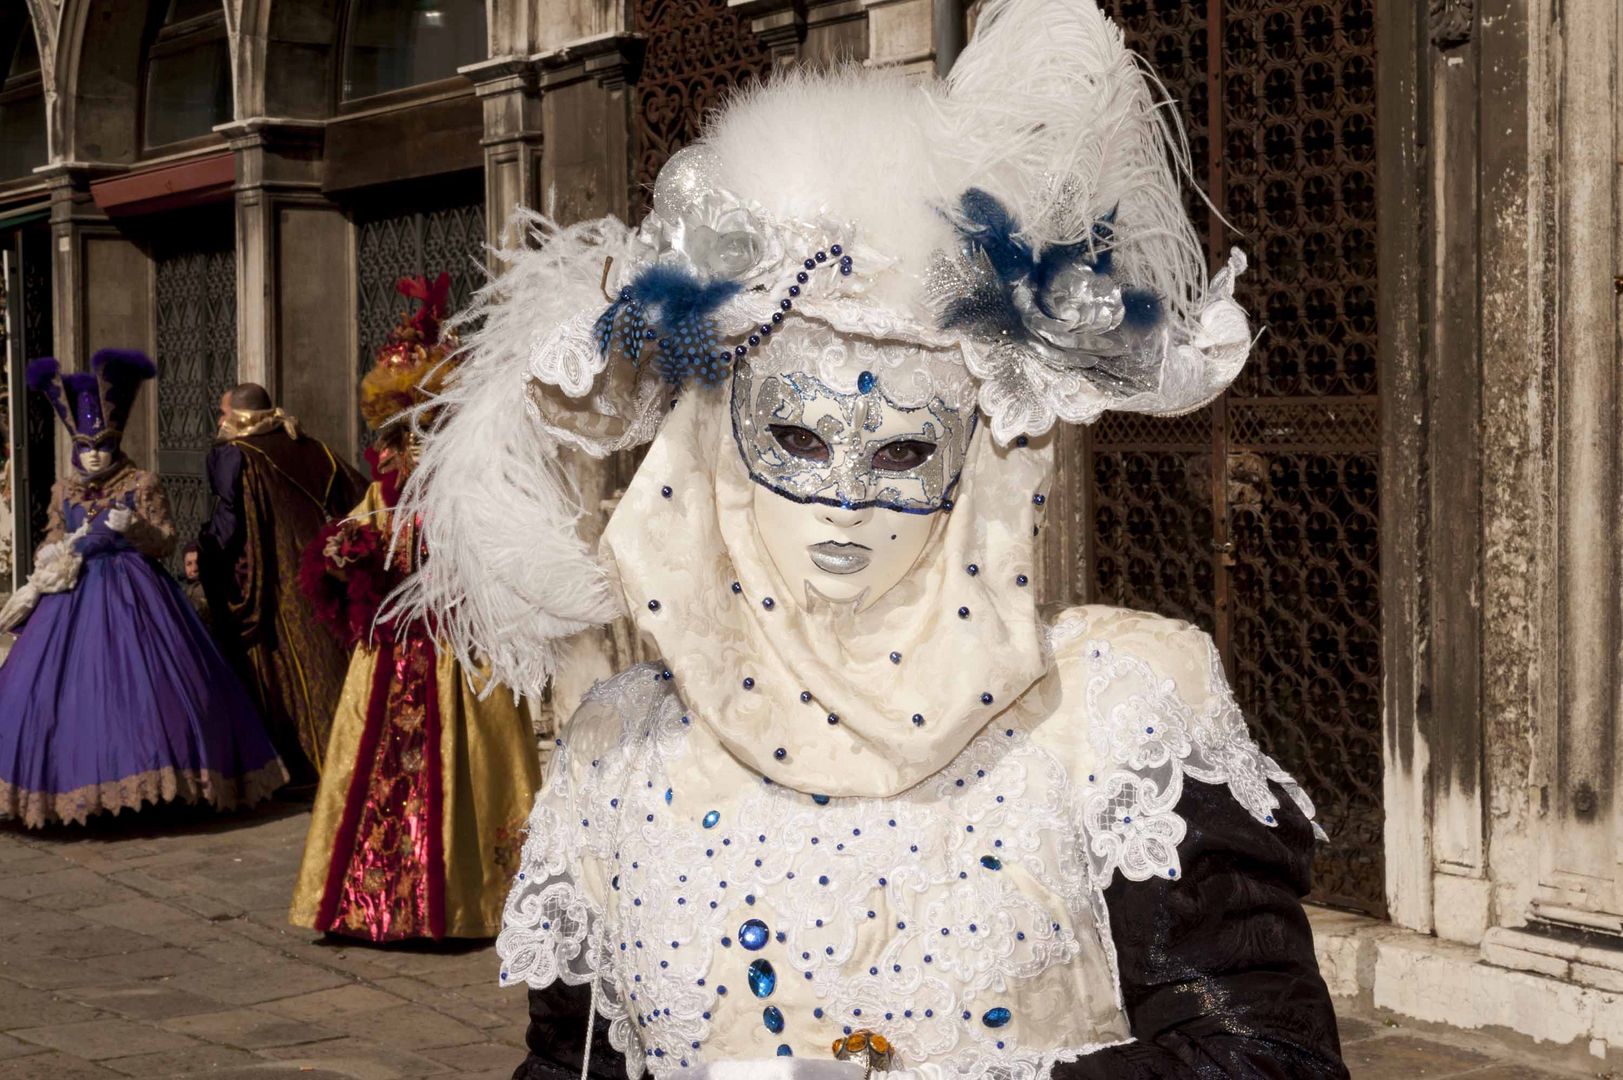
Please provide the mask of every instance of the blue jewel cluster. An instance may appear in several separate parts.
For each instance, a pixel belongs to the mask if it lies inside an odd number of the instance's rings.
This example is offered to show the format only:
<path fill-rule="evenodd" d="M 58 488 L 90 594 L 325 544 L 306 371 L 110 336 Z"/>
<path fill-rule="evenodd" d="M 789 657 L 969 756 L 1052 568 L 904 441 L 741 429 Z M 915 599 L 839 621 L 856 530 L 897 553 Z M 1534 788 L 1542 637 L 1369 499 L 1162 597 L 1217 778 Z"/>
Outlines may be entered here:
<path fill-rule="evenodd" d="M 835 267 L 843 277 L 853 273 L 852 259 L 838 243 L 807 257 L 771 317 L 739 342 L 730 345 L 721 338 L 714 313 L 742 290 L 736 281 L 704 281 L 684 267 L 658 263 L 640 271 L 596 321 L 594 328 L 599 355 L 621 357 L 638 367 L 650 361 L 665 381 L 678 389 L 692 379 L 704 385 L 717 385 L 728 377 L 734 365 L 769 341 L 817 268 Z"/>

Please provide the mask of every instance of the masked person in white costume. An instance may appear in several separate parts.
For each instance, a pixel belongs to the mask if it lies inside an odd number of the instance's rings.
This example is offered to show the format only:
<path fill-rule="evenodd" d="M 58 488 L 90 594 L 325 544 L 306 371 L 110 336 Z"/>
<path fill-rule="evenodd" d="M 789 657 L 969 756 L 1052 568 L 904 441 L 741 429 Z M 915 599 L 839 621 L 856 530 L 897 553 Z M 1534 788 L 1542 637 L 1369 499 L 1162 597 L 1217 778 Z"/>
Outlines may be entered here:
<path fill-rule="evenodd" d="M 1056 423 L 1089 423 L 1110 408 L 1173 415 L 1217 396 L 1243 365 L 1252 336 L 1231 292 L 1239 254 L 1211 282 L 1179 195 L 1185 153 L 1173 113 L 1091 0 L 992 0 L 950 79 L 928 85 L 862 69 L 786 76 L 737 98 L 659 174 L 652 213 L 635 232 L 612 218 L 562 229 L 540 220 L 468 314 L 467 357 L 442 397 L 400 517 L 420 515 L 433 558 L 394 600 L 400 609 L 434 615 L 453 646 L 512 688 L 539 691 L 570 635 L 626 613 L 659 661 L 599 683 L 562 731 L 504 916 L 501 981 L 531 987 L 531 1054 L 517 1076 L 860 1077 L 872 1068 L 920 1078 L 1343 1077 L 1334 1021 L 1299 898 L 1307 890 L 1315 831 L 1309 800 L 1251 740 L 1208 636 L 1181 622 L 1098 606 L 1041 619 L 1033 581 Z M 582 510 L 558 463 L 561 449 L 600 455 L 646 443 L 649 451 L 594 550 L 578 533 Z"/>

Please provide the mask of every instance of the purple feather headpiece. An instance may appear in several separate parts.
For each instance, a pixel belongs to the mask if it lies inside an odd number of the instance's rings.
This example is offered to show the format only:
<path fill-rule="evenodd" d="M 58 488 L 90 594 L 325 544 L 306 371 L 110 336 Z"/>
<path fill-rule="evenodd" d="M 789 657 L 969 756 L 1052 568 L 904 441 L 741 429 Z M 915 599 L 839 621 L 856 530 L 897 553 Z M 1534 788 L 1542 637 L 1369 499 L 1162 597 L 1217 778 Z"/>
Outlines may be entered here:
<path fill-rule="evenodd" d="M 27 382 L 29 387 L 44 394 L 64 424 L 73 435 L 76 449 L 104 448 L 117 453 L 123 431 L 142 383 L 156 376 L 156 365 L 144 353 L 135 350 L 103 349 L 92 356 L 89 372 L 62 372 L 60 363 L 53 357 L 38 358 L 27 366 Z"/>

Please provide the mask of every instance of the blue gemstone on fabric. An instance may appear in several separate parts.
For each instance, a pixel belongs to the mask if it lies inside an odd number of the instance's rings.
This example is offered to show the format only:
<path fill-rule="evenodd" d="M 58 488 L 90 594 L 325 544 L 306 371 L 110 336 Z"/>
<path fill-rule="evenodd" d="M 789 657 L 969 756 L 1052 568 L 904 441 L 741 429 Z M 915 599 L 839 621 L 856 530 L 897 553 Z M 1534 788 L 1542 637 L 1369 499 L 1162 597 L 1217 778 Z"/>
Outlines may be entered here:
<path fill-rule="evenodd" d="M 990 1028 L 1000 1028 L 1009 1023 L 1012 1018 L 1012 1012 L 1007 1008 L 999 1006 L 988 1010 L 982 1017 L 983 1024 Z"/>
<path fill-rule="evenodd" d="M 925 719 L 922 714 L 917 714 L 917 713 L 912 716 L 912 723 L 916 726 L 923 726 L 925 722 Z"/>
<path fill-rule="evenodd" d="M 969 608 L 967 606 L 959 608 L 957 613 L 960 619 L 968 619 L 971 613 Z"/>
<path fill-rule="evenodd" d="M 894 651 L 890 653 L 890 659 L 893 664 L 899 664 L 902 659 L 902 653 Z"/>
<path fill-rule="evenodd" d="M 1029 580 L 1028 575 L 1021 574 L 1016 576 L 1016 585 L 1023 587 L 1029 584 Z"/>
<path fill-rule="evenodd" d="M 719 821 L 719 811 L 712 809 L 705 814 L 702 820 L 702 824 L 705 829 L 709 829 L 714 828 Z"/>
<path fill-rule="evenodd" d="M 773 755 L 775 759 L 780 761 L 785 759 L 787 755 L 787 752 L 785 748 L 779 747 L 774 750 Z"/>
<path fill-rule="evenodd" d="M 667 788 L 664 793 L 664 800 L 667 805 L 671 804 L 673 796 L 673 791 L 671 788 Z"/>
<path fill-rule="evenodd" d="M 777 1035 L 783 1032 L 785 1025 L 784 1017 L 779 1009 L 775 1006 L 768 1006 L 763 1009 L 762 1017 L 764 1024 L 770 1033 Z"/>
<path fill-rule="evenodd" d="M 860 393 L 866 394 L 872 391 L 875 384 L 875 377 L 871 371 L 862 371 L 858 377 L 857 382 L 857 388 Z"/>
<path fill-rule="evenodd" d="M 995 871 L 1001 869 L 1003 864 L 996 856 L 990 855 L 984 855 L 979 860 L 982 866 L 987 869 Z"/>
<path fill-rule="evenodd" d="M 752 690 L 755 685 L 755 680 L 751 677 L 747 677 L 742 681 L 742 685 L 745 690 Z"/>
<path fill-rule="evenodd" d="M 783 1057 L 789 1057 L 793 1056 L 792 1049 L 787 1045 L 779 1045 L 776 1051 L 776 1056 Z"/>
<path fill-rule="evenodd" d="M 664 498 L 671 498 L 673 494 L 673 489 L 669 486 L 662 486 L 661 493 Z"/>
<path fill-rule="evenodd" d="M 770 961 L 763 959 L 758 959 L 751 964 L 748 970 L 748 982 L 752 993 L 759 999 L 764 999 L 772 995 L 777 985 L 777 977 Z"/>
<path fill-rule="evenodd" d="M 750 951 L 757 951 L 767 944 L 770 936 L 768 928 L 762 920 L 756 919 L 750 919 L 743 923 L 738 930 L 738 941 L 741 946 Z"/>
<path fill-rule="evenodd" d="M 980 699 L 983 705 L 991 705 L 994 700 L 993 695 L 989 692 L 983 692 L 980 697 Z"/>
<path fill-rule="evenodd" d="M 649 610 L 656 612 L 660 609 L 661 605 L 659 601 L 654 599 L 649 600 L 647 605 Z"/>
<path fill-rule="evenodd" d="M 814 802 L 819 805 L 827 805 L 831 799 L 826 795 L 814 794 L 812 797 Z"/>

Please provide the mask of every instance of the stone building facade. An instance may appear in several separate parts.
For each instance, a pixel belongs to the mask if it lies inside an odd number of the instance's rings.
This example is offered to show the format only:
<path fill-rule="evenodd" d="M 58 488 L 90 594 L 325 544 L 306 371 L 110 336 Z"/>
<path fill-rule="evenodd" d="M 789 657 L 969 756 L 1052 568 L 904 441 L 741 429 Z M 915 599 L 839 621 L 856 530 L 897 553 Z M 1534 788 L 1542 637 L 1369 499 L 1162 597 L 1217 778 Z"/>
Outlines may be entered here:
<path fill-rule="evenodd" d="M 1322 952 L 1334 988 L 1431 1021 L 1520 1031 L 1584 1057 L 1623 1046 L 1623 732 L 1619 343 L 1620 241 L 1619 10 L 1609 0 L 1104 0 L 1179 103 L 1205 199 L 1190 198 L 1215 265 L 1235 242 L 1253 257 L 1240 294 L 1265 331 L 1253 364 L 1220 403 L 1175 421 L 1114 418 L 1067 440 L 1048 512 L 1043 583 L 1050 600 L 1119 602 L 1189 619 L 1213 633 L 1262 740 L 1314 795 L 1329 833 L 1316 890 Z M 49 351 L 76 365 L 107 344 L 149 348 L 164 372 L 133 432 L 132 451 L 164 474 L 183 522 L 207 511 L 200 469 L 221 388 L 260 380 L 315 433 L 354 456 L 362 445 L 355 390 L 366 357 L 397 315 L 396 276 L 448 269 L 465 298 L 515 204 L 565 220 L 640 213 L 656 170 L 728 88 L 782 66 L 852 60 L 927 77 L 950 64 L 976 11 L 961 0 L 184 0 L 7 0 L 0 24 L 0 229 L 9 371 Z M 38 406 L 13 393 L 6 414 L 20 573 L 61 446 Z M 584 489 L 608 508 L 631 463 L 577 464 Z"/>

